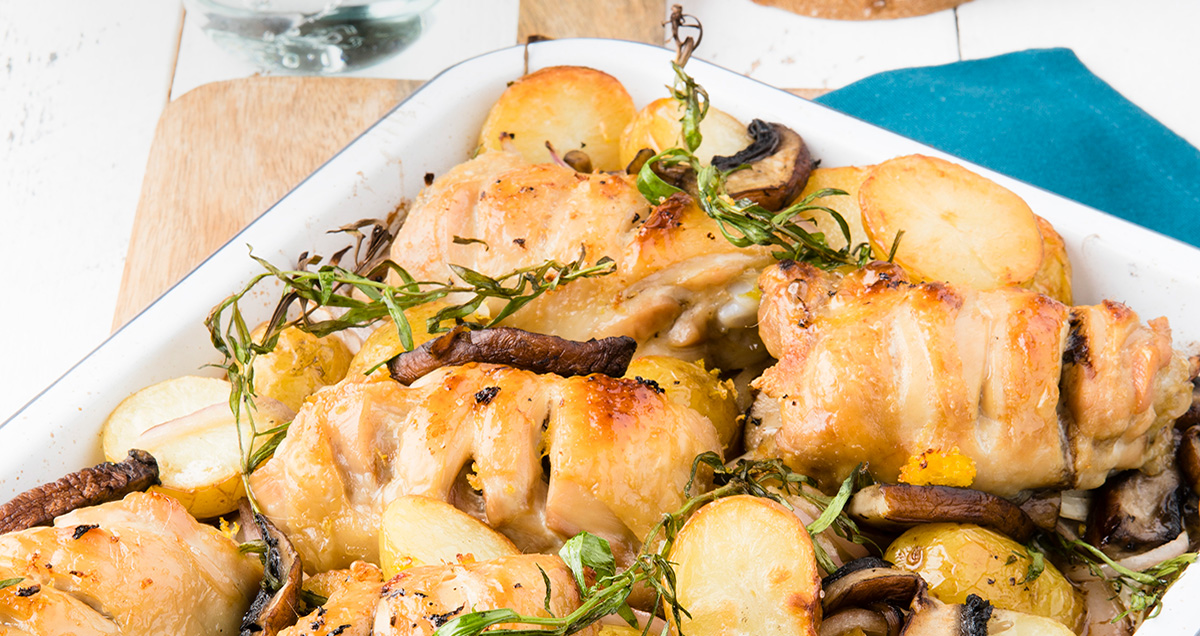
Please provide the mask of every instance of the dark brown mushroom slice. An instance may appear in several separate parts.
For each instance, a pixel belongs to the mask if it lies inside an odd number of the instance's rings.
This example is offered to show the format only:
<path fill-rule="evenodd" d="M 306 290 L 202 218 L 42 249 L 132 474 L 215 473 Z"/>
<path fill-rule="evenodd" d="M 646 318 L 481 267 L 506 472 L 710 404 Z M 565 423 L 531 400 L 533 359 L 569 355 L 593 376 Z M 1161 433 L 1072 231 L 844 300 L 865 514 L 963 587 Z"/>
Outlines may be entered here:
<path fill-rule="evenodd" d="M 241 623 L 240 636 L 274 636 L 284 629 L 294 624 L 304 614 L 300 594 L 302 586 L 303 568 L 301 558 L 288 538 L 263 515 L 255 513 L 254 520 L 267 547 L 265 556 L 262 584 L 257 596 Z"/>
<path fill-rule="evenodd" d="M 39 486 L 18 495 L 0 508 L 0 534 L 51 523 L 54 518 L 76 509 L 121 499 L 127 494 L 144 490 L 159 483 L 159 472 L 156 460 L 146 451 L 132 449 L 125 460 L 117 463 L 107 462 L 72 473 L 51 483 Z"/>
<path fill-rule="evenodd" d="M 747 129 L 753 140 L 748 147 L 731 156 L 715 156 L 712 161 L 713 166 L 721 170 L 731 170 L 745 164 L 749 167 L 730 173 L 726 180 L 726 192 L 735 199 L 747 198 L 772 211 L 780 210 L 793 199 L 805 186 L 813 168 L 812 156 L 801 136 L 782 124 L 764 122 L 755 118 Z"/>
<path fill-rule="evenodd" d="M 1182 530 L 1179 493 L 1180 479 L 1177 469 L 1172 464 L 1157 475 L 1148 475 L 1137 470 L 1126 471 L 1110 479 L 1096 491 L 1084 539 L 1116 559 L 1141 553 L 1162 545 L 1177 538 Z"/>
<path fill-rule="evenodd" d="M 593 167 L 590 157 L 587 153 L 580 150 L 572 150 L 563 155 L 563 162 L 579 173 L 592 173 Z"/>
<path fill-rule="evenodd" d="M 902 632 L 902 636 L 988 636 L 988 624 L 994 608 L 989 602 L 974 594 L 968 595 L 965 604 L 946 604 L 931 597 L 923 591 L 913 601 L 910 619 Z"/>
<path fill-rule="evenodd" d="M 823 618 L 818 631 L 819 636 L 847 636 L 860 633 L 870 636 L 894 636 L 886 617 L 880 613 L 866 608 L 849 608 Z"/>
<path fill-rule="evenodd" d="M 1200 425 L 1188 427 L 1181 437 L 1177 453 L 1177 463 L 1187 486 L 1194 492 L 1200 493 Z"/>
<path fill-rule="evenodd" d="M 623 376 L 637 347 L 636 340 L 625 336 L 577 341 L 505 327 L 475 330 L 460 327 L 409 352 L 402 353 L 388 362 L 389 373 L 398 382 L 407 385 L 440 367 L 461 365 L 473 362 L 499 364 L 544 374 L 552 373 L 562 376 L 588 375 L 596 373 L 617 377 Z"/>
<path fill-rule="evenodd" d="M 1057 525 L 1060 514 L 1062 499 L 1061 492 L 1055 491 L 1039 491 L 1026 494 L 1014 502 L 1023 510 L 1037 527 L 1046 531 L 1054 531 Z"/>
<path fill-rule="evenodd" d="M 876 484 L 863 489 L 854 495 L 847 506 L 847 512 L 866 526 L 895 530 L 926 523 L 946 522 L 975 524 L 998 531 L 1024 544 L 1035 533 L 1035 525 L 1028 515 L 1017 505 L 1001 497 L 975 490 L 942 486 L 888 485 Z"/>
<path fill-rule="evenodd" d="M 841 568 L 822 582 L 824 596 L 822 602 L 823 614 L 832 615 L 844 609 L 856 607 L 866 607 L 876 603 L 908 605 L 916 595 L 926 588 L 925 582 L 918 574 L 894 568 L 883 561 L 869 558 L 857 560 Z"/>
<path fill-rule="evenodd" d="M 639 173 L 647 161 L 655 156 L 656 153 L 650 148 L 641 148 L 630 163 L 626 166 L 626 173 L 629 175 L 635 175 Z"/>

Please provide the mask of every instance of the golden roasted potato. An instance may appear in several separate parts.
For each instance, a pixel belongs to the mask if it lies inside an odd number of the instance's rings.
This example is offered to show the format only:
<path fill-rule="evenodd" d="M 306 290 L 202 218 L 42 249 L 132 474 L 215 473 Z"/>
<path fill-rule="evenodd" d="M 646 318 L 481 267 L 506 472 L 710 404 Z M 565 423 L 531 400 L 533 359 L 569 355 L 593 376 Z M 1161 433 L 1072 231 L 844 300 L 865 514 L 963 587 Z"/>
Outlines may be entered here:
<path fill-rule="evenodd" d="M 257 356 L 253 363 L 254 375 L 254 386 L 256 394 L 278 400 L 294 411 L 298 411 L 307 397 L 322 387 L 336 383 L 344 378 L 352 357 L 346 345 L 336 336 L 318 337 L 290 326 L 281 332 L 276 346 L 271 352 Z M 251 338 L 260 343 L 266 328 L 265 323 L 254 330 Z"/>
<path fill-rule="evenodd" d="M 692 615 L 683 619 L 682 631 L 691 636 L 714 636 L 784 634 L 816 634 L 820 618 L 820 578 L 810 537 L 801 521 L 784 507 L 770 500 L 751 496 L 734 496 L 703 506 L 681 529 L 669 557 L 676 566 L 678 600 Z"/>
<path fill-rule="evenodd" d="M 625 375 L 626 378 L 638 378 L 655 382 L 674 403 L 689 407 L 708 418 L 714 425 L 723 448 L 728 448 L 740 432 L 738 420 L 737 394 L 732 381 L 720 379 L 716 369 L 709 371 L 699 364 L 687 362 L 673 357 L 656 355 L 639 357 L 632 360 Z"/>
<path fill-rule="evenodd" d="M 887 255 L 898 232 L 904 231 L 894 260 L 917 281 L 941 281 L 983 290 L 1027 284 L 1039 270 L 1043 259 L 1042 237 L 1034 214 L 1020 197 L 997 184 L 954 163 L 931 157 L 911 155 L 885 161 L 874 168 L 859 190 L 859 198 L 865 230 L 877 255 Z"/>
<path fill-rule="evenodd" d="M 641 149 L 648 148 L 656 153 L 671 147 L 683 147 L 681 118 L 684 110 L 677 100 L 668 97 L 655 100 L 641 110 L 620 136 L 620 167 L 624 168 L 630 164 Z M 727 113 L 710 107 L 705 118 L 700 125 L 702 140 L 695 153 L 702 163 L 710 163 L 713 156 L 727 156 L 735 154 L 749 145 L 752 141 L 745 125 Z"/>
<path fill-rule="evenodd" d="M 1043 240 L 1043 259 L 1041 265 L 1028 286 L 1032 290 L 1045 294 L 1067 305 L 1073 305 L 1072 282 L 1072 271 L 1066 249 L 1065 242 L 1049 222 L 1043 218 L 1035 215 L 1039 230 Z"/>
<path fill-rule="evenodd" d="M 1022 545 L 1000 534 L 975 525 L 942 523 L 917 526 L 905 532 L 889 546 L 884 556 L 898 568 L 918 573 L 926 580 L 934 597 L 946 603 L 964 603 L 968 595 L 975 594 L 991 602 L 995 607 L 1051 618 L 1074 630 L 1082 627 L 1084 604 L 1080 596 L 1060 572 L 1048 561 L 1043 572 L 1031 581 L 1026 580 L 1032 557 Z"/>
<path fill-rule="evenodd" d="M 448 563 L 453 564 L 466 560 L 480 561 L 521 554 L 511 541 L 485 524 L 448 503 L 430 498 L 410 495 L 395 499 L 386 506 L 381 517 L 380 538 L 380 563 L 386 579 L 392 578 L 399 572 L 410 567 Z"/>
<path fill-rule="evenodd" d="M 357 378 L 365 374 L 370 370 L 405 351 L 402 345 L 394 322 L 389 318 L 382 321 L 379 325 L 367 338 L 358 352 L 351 360 L 345 378 Z M 418 306 L 403 312 L 409 323 L 413 339 L 413 346 L 417 347 L 442 334 L 429 333 L 426 328 L 427 320 L 443 308 L 446 304 L 434 302 Z M 371 377 L 388 377 L 387 369 L 381 367 L 374 372 Z"/>
<path fill-rule="evenodd" d="M 245 494 L 242 479 L 242 449 L 265 443 L 265 436 L 253 441 L 248 424 L 242 427 L 239 445 L 239 430 L 229 406 L 230 384 L 223 380 L 186 376 L 147 387 L 126 399 L 110 415 L 102 428 L 102 444 L 108 461 L 120 461 L 132 447 L 149 452 L 158 462 L 161 485 L 153 488 L 180 501 L 192 516 L 202 519 L 232 512 Z M 254 422 L 261 432 L 292 420 L 293 412 L 280 402 L 267 398 L 258 398 Z"/>
<path fill-rule="evenodd" d="M 850 166 L 834 168 L 816 168 L 810 174 L 806 187 L 790 204 L 823 189 L 838 189 L 847 192 L 846 196 L 839 195 L 823 197 L 816 200 L 812 203 L 831 208 L 843 216 L 849 226 L 853 245 L 868 242 L 868 237 L 863 226 L 862 212 L 859 206 L 859 189 L 874 166 L 857 167 Z M 811 219 L 824 234 L 830 246 L 836 249 L 845 248 L 846 242 L 840 228 L 832 216 L 823 211 L 805 212 L 800 217 Z M 886 258 L 887 252 L 875 254 L 879 258 Z"/>
<path fill-rule="evenodd" d="M 502 149 L 502 136 L 507 134 L 513 147 L 527 160 L 534 163 L 551 162 L 551 154 L 545 143 L 550 143 L 560 157 L 573 150 L 586 152 L 595 171 L 612 171 L 625 168 L 619 160 L 619 142 L 622 132 L 636 113 L 632 99 L 621 83 L 606 73 L 585 67 L 557 66 L 542 69 L 518 79 L 509 86 L 489 112 L 481 131 L 480 146 L 485 151 Z"/>

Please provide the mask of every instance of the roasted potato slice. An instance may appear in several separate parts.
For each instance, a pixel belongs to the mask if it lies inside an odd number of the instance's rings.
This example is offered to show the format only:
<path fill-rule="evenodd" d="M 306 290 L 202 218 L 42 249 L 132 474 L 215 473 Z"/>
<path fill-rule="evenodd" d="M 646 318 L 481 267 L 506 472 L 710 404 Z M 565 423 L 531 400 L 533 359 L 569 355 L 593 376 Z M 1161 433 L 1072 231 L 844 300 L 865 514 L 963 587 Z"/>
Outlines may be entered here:
<path fill-rule="evenodd" d="M 1041 265 L 1028 286 L 1032 290 L 1045 294 L 1067 305 L 1073 305 L 1072 282 L 1072 271 L 1064 240 L 1046 219 L 1034 215 L 1043 241 L 1043 257 Z"/>
<path fill-rule="evenodd" d="M 339 337 L 331 335 L 321 338 L 290 326 L 282 331 L 275 347 L 271 352 L 257 356 L 253 364 L 255 392 L 259 395 L 269 397 L 281 402 L 294 411 L 298 411 L 307 397 L 322 387 L 336 383 L 344 378 L 351 360 L 350 351 Z M 266 324 L 260 326 L 251 334 L 256 342 L 260 342 L 266 330 Z"/>
<path fill-rule="evenodd" d="M 107 419 L 102 430 L 102 441 L 106 458 L 121 458 L 133 447 L 149 452 L 158 462 L 162 485 L 154 488 L 180 501 L 192 516 L 202 519 L 232 512 L 245 494 L 242 479 L 242 449 L 265 443 L 266 437 L 253 439 L 249 426 L 243 425 L 239 445 L 239 430 L 229 406 L 230 384 L 223 380 L 186 376 L 147 387 L 122 402 Z M 267 430 L 292 420 L 293 412 L 280 402 L 267 398 L 257 398 L 254 420 L 259 431 Z"/>
<path fill-rule="evenodd" d="M 426 565 L 454 564 L 467 560 L 481 561 L 521 554 L 511 541 L 485 524 L 448 503 L 430 498 L 410 495 L 395 499 L 386 506 L 381 518 L 380 537 L 380 561 L 386 580 L 394 577 L 397 573 L 410 567 Z"/>
<path fill-rule="evenodd" d="M 527 160 L 534 163 L 551 162 L 551 154 L 545 143 L 550 143 L 560 157 L 575 149 L 586 153 L 593 168 L 599 171 L 612 171 L 625 168 L 619 160 L 619 143 L 622 132 L 637 113 L 632 99 L 619 81 L 606 73 L 585 67 L 558 66 L 542 69 L 518 79 L 509 86 L 489 112 L 481 132 L 480 145 L 484 151 L 501 149 L 507 141 Z"/>
<path fill-rule="evenodd" d="M 708 418 L 713 424 L 723 447 L 728 448 L 741 431 L 738 420 L 737 394 L 732 381 L 719 379 L 717 370 L 707 370 L 699 364 L 684 361 L 673 357 L 656 355 L 639 357 L 632 360 L 625 374 L 626 378 L 652 381 L 675 403 L 689 407 Z"/>
<path fill-rule="evenodd" d="M 661 98 L 642 108 L 620 136 L 620 166 L 624 168 L 630 164 L 641 149 L 648 148 L 657 153 L 670 147 L 683 147 L 681 118 L 684 110 L 679 102 L 672 98 Z M 745 148 L 753 141 L 745 125 L 727 113 L 710 107 L 705 118 L 700 125 L 702 140 L 694 155 L 703 163 L 710 163 L 714 155 L 731 156 Z"/>
<path fill-rule="evenodd" d="M 857 167 L 850 166 L 834 168 L 816 168 L 811 172 L 806 186 L 802 191 L 791 203 L 824 189 L 836 189 L 845 191 L 848 195 L 833 195 L 817 199 L 812 203 L 836 210 L 845 219 L 850 230 L 852 245 L 867 243 L 869 239 L 863 225 L 862 211 L 859 205 L 859 191 L 860 187 L 874 166 Z M 823 211 L 804 212 L 800 218 L 810 219 L 825 236 L 830 246 L 837 249 L 845 248 L 846 242 L 839 226 L 831 215 Z M 886 258 L 886 251 L 880 257 Z"/>
<path fill-rule="evenodd" d="M 976 594 L 1000 608 L 1051 618 L 1074 630 L 1081 628 L 1084 615 L 1084 603 L 1080 596 L 1054 565 L 1046 561 L 1042 573 L 1029 580 L 1031 557 L 1024 546 L 998 533 L 970 524 L 937 523 L 918 526 L 906 531 L 889 546 L 884 557 L 898 568 L 918 573 L 928 582 L 932 596 L 946 603 L 963 603 L 969 594 Z"/>
<path fill-rule="evenodd" d="M 898 232 L 904 231 L 894 260 L 917 281 L 941 281 L 983 290 L 1027 284 L 1037 273 L 1043 261 L 1042 237 L 1034 214 L 1020 197 L 1003 187 L 954 163 L 931 157 L 912 155 L 885 161 L 874 168 L 859 190 L 859 199 L 865 229 L 876 255 L 887 255 Z"/>
<path fill-rule="evenodd" d="M 749 496 L 735 496 L 706 505 L 688 521 L 678 534 L 669 559 L 676 564 L 678 600 L 692 615 L 683 619 L 682 631 L 691 636 L 717 636 L 779 634 L 816 634 L 820 618 L 820 579 L 810 537 L 800 520 L 784 507 L 770 500 Z"/>

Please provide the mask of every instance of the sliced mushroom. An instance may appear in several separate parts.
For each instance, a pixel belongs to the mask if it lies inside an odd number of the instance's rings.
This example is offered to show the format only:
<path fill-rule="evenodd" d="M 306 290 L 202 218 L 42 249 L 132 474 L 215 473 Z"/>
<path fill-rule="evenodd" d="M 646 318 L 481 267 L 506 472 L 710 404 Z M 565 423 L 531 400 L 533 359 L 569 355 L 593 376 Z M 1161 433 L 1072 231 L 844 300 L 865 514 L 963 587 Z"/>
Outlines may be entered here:
<path fill-rule="evenodd" d="M 254 520 L 267 547 L 264 565 L 262 585 L 256 598 L 242 621 L 240 636 L 274 636 L 285 628 L 294 624 L 304 614 L 300 598 L 303 570 L 302 561 L 288 538 L 264 516 L 256 513 Z"/>
<path fill-rule="evenodd" d="M 1027 541 L 1035 532 L 1035 525 L 1028 515 L 1016 504 L 994 495 L 970 489 L 940 486 L 883 485 L 876 484 L 865 488 L 854 495 L 847 508 L 847 512 L 865 525 L 888 529 L 900 529 L 920 524 L 941 522 L 970 523 L 990 528 L 1007 535 L 1020 543 Z"/>
<path fill-rule="evenodd" d="M 1194 492 L 1200 493 L 1200 425 L 1188 427 L 1181 437 L 1177 453 L 1177 463 L 1187 486 Z"/>
<path fill-rule="evenodd" d="M 1028 493 L 1023 497 L 1014 502 L 1023 510 L 1038 528 L 1051 532 L 1055 529 L 1059 518 L 1062 504 L 1061 492 L 1053 491 L 1043 491 L 1039 492 Z"/>
<path fill-rule="evenodd" d="M 902 633 L 902 636 L 988 636 L 988 623 L 993 611 L 992 605 L 977 595 L 970 594 L 963 605 L 941 603 L 923 591 L 912 602 L 912 614 Z"/>
<path fill-rule="evenodd" d="M 635 339 L 624 336 L 589 340 L 585 342 L 567 340 L 554 336 L 534 333 L 512 328 L 502 327 L 473 331 L 460 327 L 411 351 L 399 355 L 388 362 L 389 373 L 398 382 L 407 385 L 440 367 L 461 365 L 473 362 L 500 364 L 541 373 L 551 373 L 563 376 L 585 375 L 599 373 L 620 378 L 625 372 L 637 346 Z"/>
<path fill-rule="evenodd" d="M 1175 425 L 1177 429 L 1182 430 L 1200 424 L 1200 386 L 1197 385 L 1197 379 L 1193 377 L 1192 384 L 1193 382 L 1192 400 L 1188 410 L 1176 420 Z"/>
<path fill-rule="evenodd" d="M 1109 480 L 1096 492 L 1086 534 L 1085 540 L 1117 559 L 1147 551 L 1175 539 L 1183 531 L 1178 492 L 1180 484 L 1178 471 L 1172 465 L 1157 475 L 1151 476 L 1135 470 L 1124 472 Z"/>
<path fill-rule="evenodd" d="M 747 128 L 753 140 L 751 145 L 734 155 L 726 157 L 718 156 L 712 159 L 713 166 L 721 170 L 729 170 L 747 164 L 748 168 L 732 172 L 726 180 L 726 190 L 733 198 L 749 198 L 770 211 L 776 211 L 782 208 L 796 196 L 806 185 L 813 166 L 812 156 L 800 135 L 782 124 L 764 122 L 755 118 Z"/>
<path fill-rule="evenodd" d="M 76 509 L 120 499 L 130 493 L 144 490 L 159 483 L 158 463 L 148 452 L 132 449 L 125 460 L 118 463 L 107 462 L 72 473 L 56 481 L 36 487 L 18 495 L 0 508 L 0 533 L 11 532 L 49 523 L 56 517 Z"/>
<path fill-rule="evenodd" d="M 822 609 L 826 615 L 832 615 L 846 608 L 863 607 L 880 602 L 904 605 L 911 603 L 914 596 L 926 587 L 922 578 L 917 574 L 893 568 L 889 562 L 873 557 L 866 557 L 848 563 L 823 580 L 822 587 L 824 594 Z"/>
<path fill-rule="evenodd" d="M 635 175 L 639 173 L 647 161 L 655 156 L 655 152 L 648 148 L 642 148 L 636 155 L 626 168 L 626 173 L 630 175 Z"/>
<path fill-rule="evenodd" d="M 851 608 L 839 612 L 823 619 L 819 628 L 819 636 L 849 636 L 855 634 L 862 634 L 866 636 L 895 636 L 899 633 L 898 624 L 893 632 L 893 625 L 889 623 L 888 618 L 883 613 L 864 608 Z"/>
<path fill-rule="evenodd" d="M 579 150 L 572 150 L 563 155 L 563 162 L 579 173 L 591 173 L 594 169 L 590 158 L 588 154 Z"/>

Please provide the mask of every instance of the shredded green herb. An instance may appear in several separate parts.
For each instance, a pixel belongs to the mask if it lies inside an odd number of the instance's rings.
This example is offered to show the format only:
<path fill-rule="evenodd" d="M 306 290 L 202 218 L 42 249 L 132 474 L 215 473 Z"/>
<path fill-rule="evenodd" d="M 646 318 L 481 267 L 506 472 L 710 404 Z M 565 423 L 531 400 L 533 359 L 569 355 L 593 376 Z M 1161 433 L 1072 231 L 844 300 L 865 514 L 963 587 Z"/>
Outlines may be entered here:
<path fill-rule="evenodd" d="M 1136 571 L 1122 565 L 1091 544 L 1078 539 L 1069 539 L 1057 533 L 1049 535 L 1052 542 L 1050 546 L 1069 561 L 1085 565 L 1093 575 L 1105 581 L 1115 594 L 1128 592 L 1128 600 L 1125 604 L 1125 611 L 1113 619 L 1113 624 L 1132 614 L 1147 619 L 1156 616 L 1161 609 L 1162 598 L 1170 586 L 1188 565 L 1194 563 L 1200 555 L 1193 552 L 1185 553 L 1140 571 Z"/>

